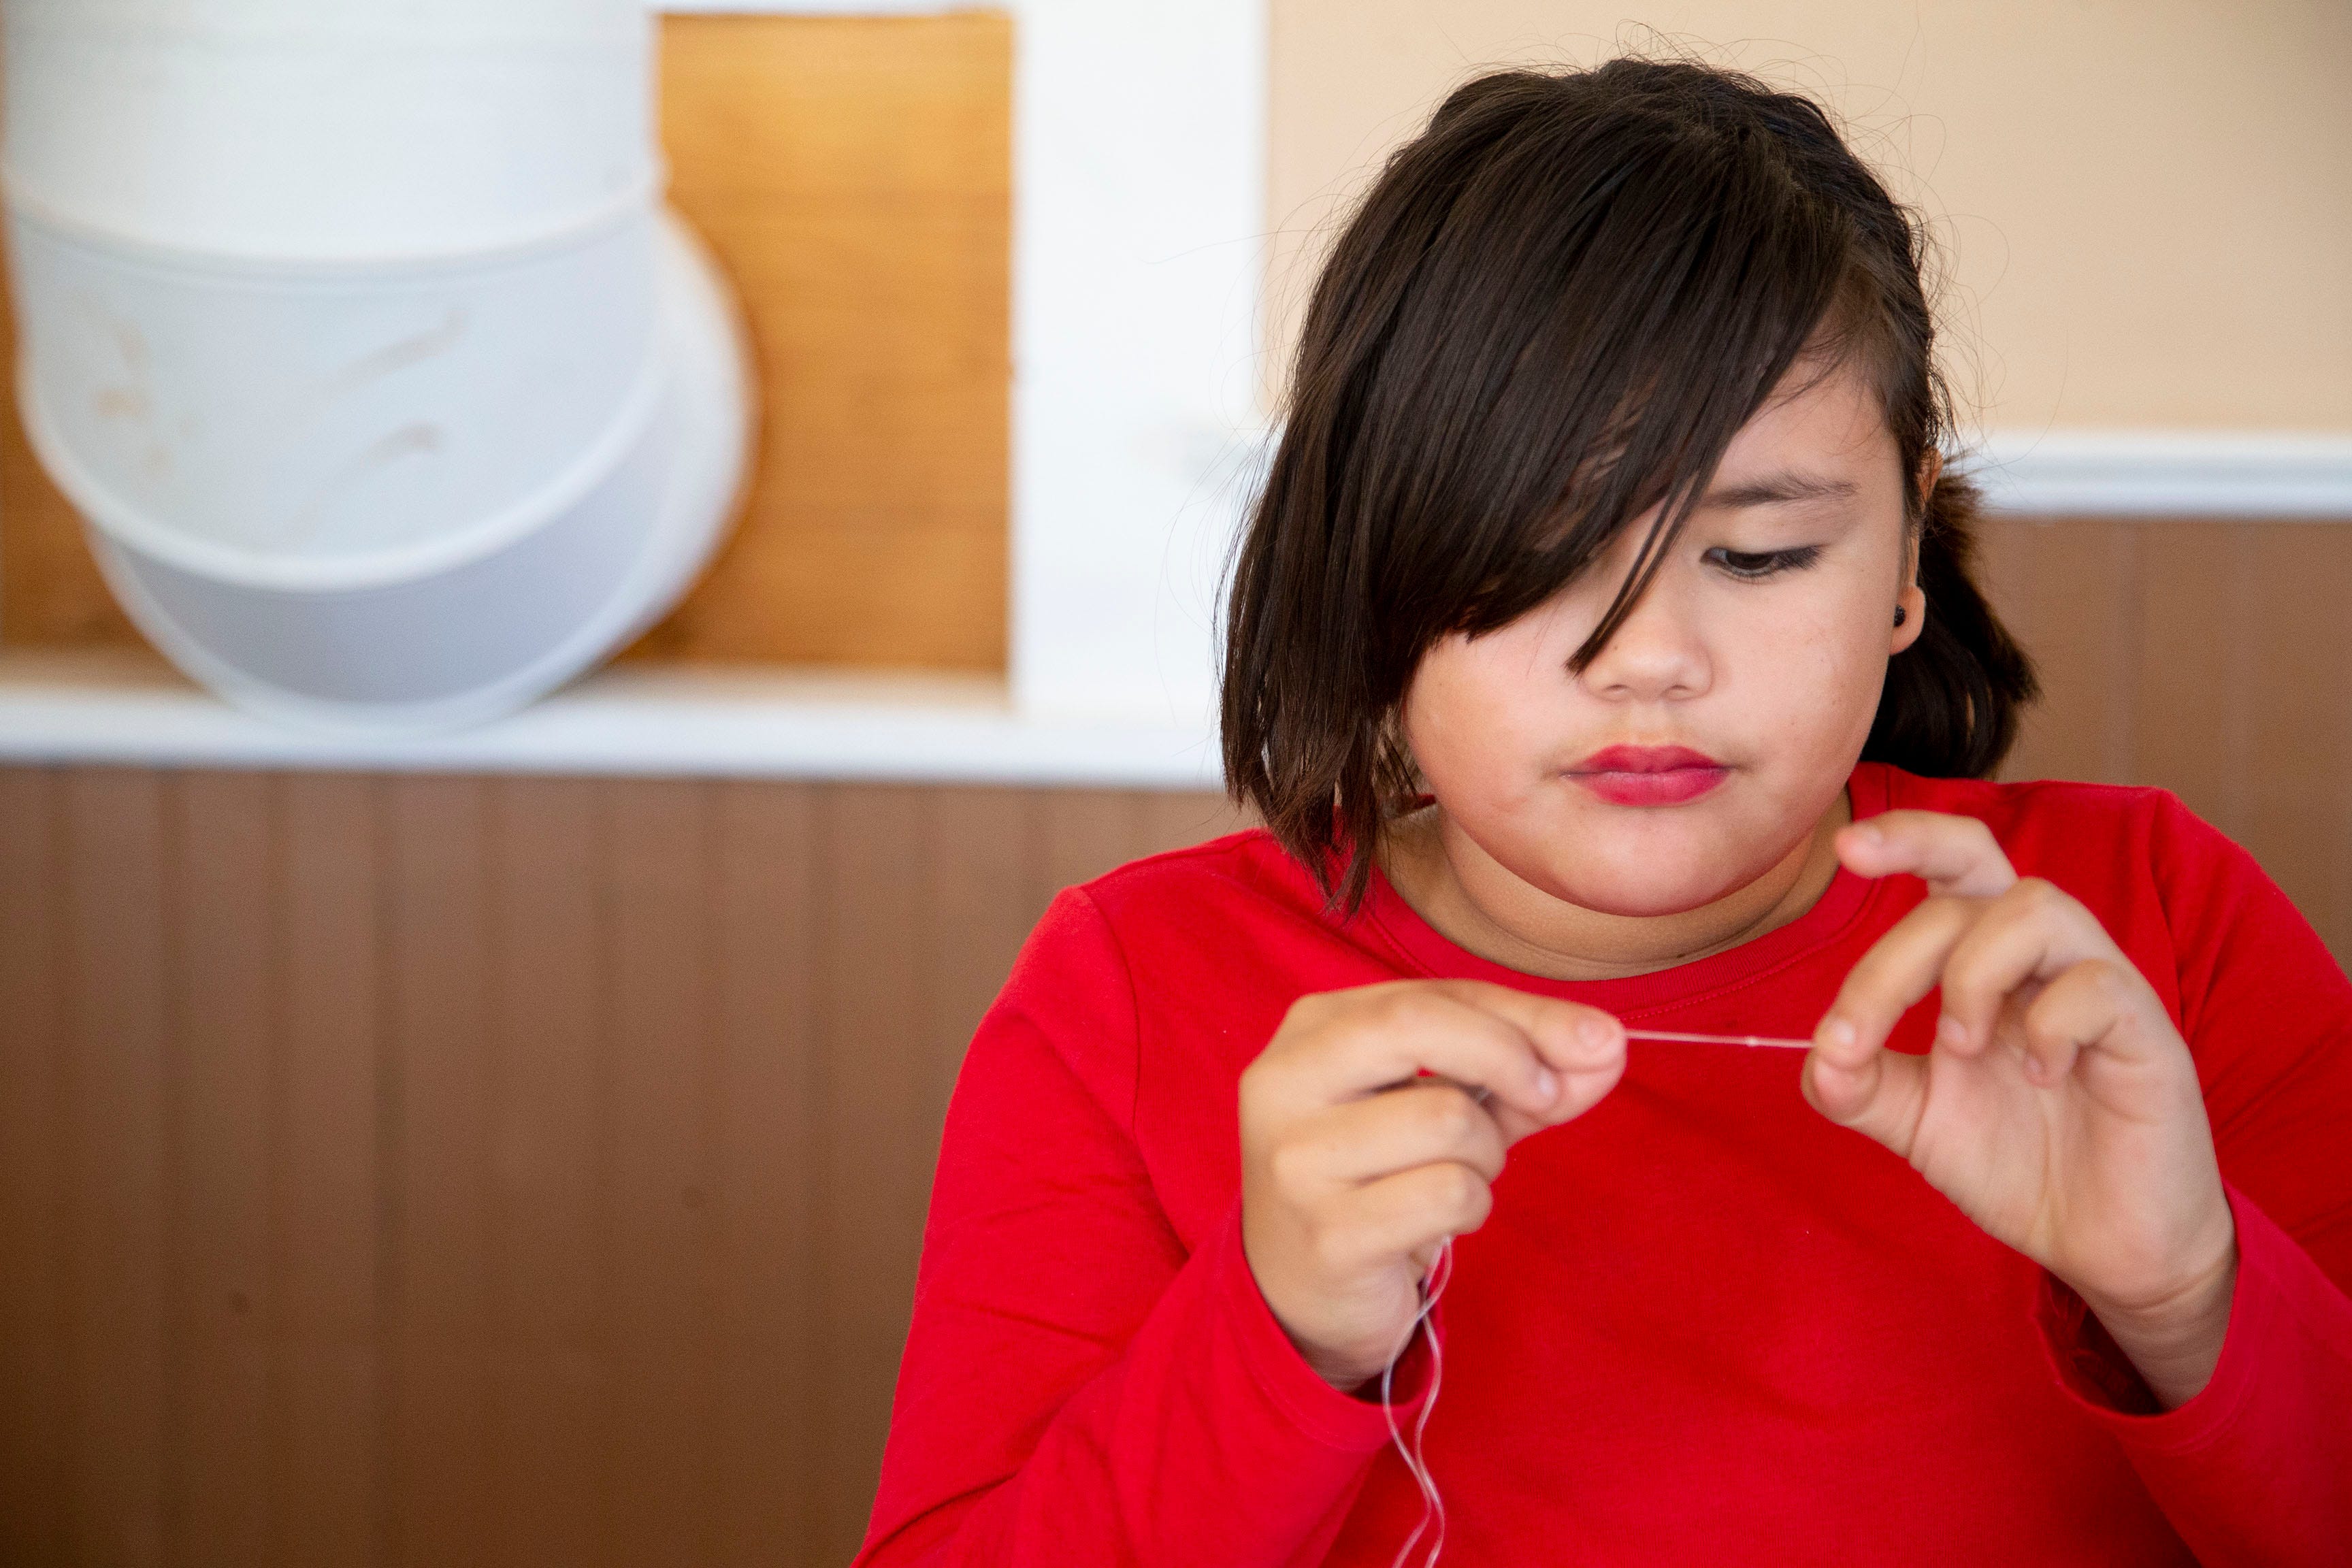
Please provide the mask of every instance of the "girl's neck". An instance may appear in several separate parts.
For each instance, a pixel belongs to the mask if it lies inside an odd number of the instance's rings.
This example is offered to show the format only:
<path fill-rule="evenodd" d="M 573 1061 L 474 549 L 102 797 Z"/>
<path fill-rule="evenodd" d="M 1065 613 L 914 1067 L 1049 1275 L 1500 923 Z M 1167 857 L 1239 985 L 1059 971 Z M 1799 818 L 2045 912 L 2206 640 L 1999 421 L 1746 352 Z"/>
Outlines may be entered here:
<path fill-rule="evenodd" d="M 1469 952 L 1522 973 L 1558 980 L 1601 980 L 1639 974 L 1689 963 L 1755 939 L 1803 915 L 1831 885 L 1838 866 L 1832 837 L 1851 817 L 1851 805 L 1842 790 L 1811 835 L 1757 879 L 1700 908 L 1663 916 L 1618 916 L 1566 903 L 1530 887 L 1480 849 L 1433 803 L 1393 822 L 1380 851 L 1381 868 L 1404 901 L 1440 934 Z"/>

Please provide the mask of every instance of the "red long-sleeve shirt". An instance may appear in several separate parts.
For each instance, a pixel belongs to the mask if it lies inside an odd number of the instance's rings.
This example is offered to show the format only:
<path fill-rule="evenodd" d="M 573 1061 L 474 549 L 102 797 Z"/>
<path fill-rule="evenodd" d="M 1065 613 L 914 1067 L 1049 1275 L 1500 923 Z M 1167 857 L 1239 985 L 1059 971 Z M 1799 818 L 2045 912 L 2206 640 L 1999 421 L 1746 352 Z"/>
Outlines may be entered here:
<path fill-rule="evenodd" d="M 2196 1055 L 2242 1258 L 2220 1365 L 2197 1397 L 2164 1414 L 2073 1292 L 1977 1227 L 1883 1146 L 1821 1119 L 1799 1094 L 1801 1052 L 1634 1043 L 1622 1084 L 1586 1114 L 1514 1146 L 1485 1227 L 1456 1241 L 1456 1269 L 1435 1315 L 1445 1363 L 1425 1453 L 1450 1514 L 1444 1564 L 1874 1561 L 1931 1563 L 2352 1563 L 2352 983 L 2251 858 L 2160 790 L 1931 780 L 1864 763 L 1848 786 L 1855 817 L 1907 806 L 1981 816 L 2021 874 L 2043 876 L 2086 904 L 2157 989 Z M 1236 1079 L 1299 994 L 1408 977 L 1474 977 L 1590 1003 L 1651 1027 L 1807 1036 L 1865 948 L 1924 896 L 1916 879 L 1838 876 L 1807 914 L 1733 951 L 1636 978 L 1553 983 L 1485 962 L 1437 934 L 1381 879 L 1356 917 L 1327 917 L 1305 872 L 1259 831 L 1129 864 L 1055 900 L 974 1038 L 950 1106 L 880 1489 L 862 1564 L 1390 1564 L 1423 1506 L 1377 1406 L 1323 1384 L 1293 1348 L 1260 1296 L 1240 1246 Z M 1937 1014 L 1932 994 L 1895 1032 L 1895 1048 L 1924 1051 Z M 1417 1401 L 1428 1349 L 1417 1340 L 1400 1377 Z"/>

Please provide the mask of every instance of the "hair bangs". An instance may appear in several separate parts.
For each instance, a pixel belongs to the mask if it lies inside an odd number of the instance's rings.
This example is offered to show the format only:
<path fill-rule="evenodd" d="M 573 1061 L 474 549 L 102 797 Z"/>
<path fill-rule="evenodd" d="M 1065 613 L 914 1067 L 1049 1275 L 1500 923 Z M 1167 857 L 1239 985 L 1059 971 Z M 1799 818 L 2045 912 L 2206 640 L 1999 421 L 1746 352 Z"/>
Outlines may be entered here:
<path fill-rule="evenodd" d="M 1467 433 L 1462 461 L 1491 472 L 1515 453 L 1531 472 L 1491 519 L 1477 582 L 1433 630 L 1480 635 L 1524 616 L 1591 567 L 1643 514 L 1655 512 L 1631 567 L 1570 667 L 1583 668 L 1631 613 L 1738 432 L 1801 360 L 1846 332 L 1835 320 L 1868 321 L 1836 309 L 1850 250 L 1844 221 L 1794 185 L 1761 142 L 1667 146 L 1660 162 L 1679 158 L 1698 167 L 1638 169 L 1635 188 L 1705 189 L 1705 199 L 1662 210 L 1628 201 L 1601 206 L 1574 270 L 1545 280 L 1558 307 L 1541 315 L 1483 427 Z"/>

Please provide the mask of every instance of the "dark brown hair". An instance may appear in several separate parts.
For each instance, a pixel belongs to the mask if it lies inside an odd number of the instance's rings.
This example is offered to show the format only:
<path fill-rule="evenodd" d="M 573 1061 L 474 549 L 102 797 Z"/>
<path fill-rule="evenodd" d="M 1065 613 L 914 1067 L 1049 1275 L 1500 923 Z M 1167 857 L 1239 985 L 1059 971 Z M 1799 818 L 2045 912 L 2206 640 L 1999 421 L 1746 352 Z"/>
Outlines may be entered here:
<path fill-rule="evenodd" d="M 1629 614 L 1736 433 L 1797 363 L 1858 363 L 1872 376 L 1906 472 L 1918 477 L 1951 426 L 1949 396 L 1932 360 L 1933 321 L 1920 278 L 1926 237 L 1811 100 L 1702 63 L 1622 58 L 1591 70 L 1493 73 L 1462 86 L 1390 161 L 1339 237 L 1314 289 L 1297 355 L 1281 437 L 1234 565 L 1223 655 L 1223 738 L 1227 785 L 1315 875 L 1334 906 L 1360 904 L 1383 825 L 1410 805 L 1418 784 L 1395 711 L 1423 653 L 1444 635 L 1495 630 L 1550 598 L 1644 510 L 1659 510 L 1633 569 L 1570 668 L 1583 669 Z M 1864 756 L 1934 776 L 1984 776 L 2000 761 L 2035 684 L 2030 666 L 1970 579 L 1974 489 L 1948 474 L 1909 504 L 1928 615 L 1918 640 L 1893 659 Z"/>

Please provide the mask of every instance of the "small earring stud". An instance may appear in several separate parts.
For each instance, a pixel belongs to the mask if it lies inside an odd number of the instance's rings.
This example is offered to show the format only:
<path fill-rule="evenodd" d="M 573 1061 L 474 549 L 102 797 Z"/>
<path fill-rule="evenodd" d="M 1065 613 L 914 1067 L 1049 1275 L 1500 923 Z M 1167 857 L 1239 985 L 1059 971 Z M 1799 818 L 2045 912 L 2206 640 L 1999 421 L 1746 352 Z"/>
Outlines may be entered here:
<path fill-rule="evenodd" d="M 1907 612 L 1906 606 L 1899 605 L 1895 609 L 1894 624 L 1897 628 L 1906 624 Z"/>

